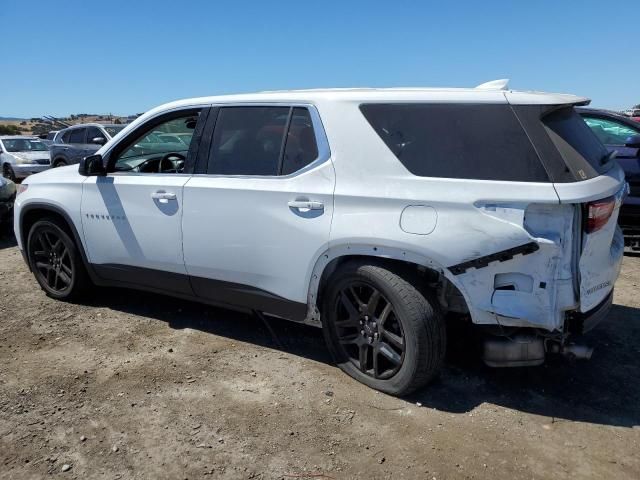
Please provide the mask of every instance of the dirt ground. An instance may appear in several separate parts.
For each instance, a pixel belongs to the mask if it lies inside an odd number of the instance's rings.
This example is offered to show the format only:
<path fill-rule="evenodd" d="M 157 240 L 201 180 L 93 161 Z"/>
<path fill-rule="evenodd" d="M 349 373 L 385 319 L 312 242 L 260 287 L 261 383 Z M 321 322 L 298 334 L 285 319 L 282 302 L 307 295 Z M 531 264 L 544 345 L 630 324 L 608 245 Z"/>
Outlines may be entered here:
<path fill-rule="evenodd" d="M 85 304 L 67 304 L 47 299 L 28 271 L 11 237 L 0 241 L 0 478 L 166 478 L 281 479 L 418 478 L 423 479 L 640 478 L 640 257 L 626 256 L 616 290 L 615 305 L 608 322 L 586 336 L 585 341 L 596 348 L 592 361 L 572 363 L 559 358 L 539 368 L 494 370 L 484 367 L 477 355 L 466 348 L 454 348 L 443 373 L 432 385 L 404 400 L 375 392 L 347 377 L 331 364 L 319 330 L 278 320 L 271 322 L 280 346 L 257 318 L 149 294 L 104 288 Z"/>

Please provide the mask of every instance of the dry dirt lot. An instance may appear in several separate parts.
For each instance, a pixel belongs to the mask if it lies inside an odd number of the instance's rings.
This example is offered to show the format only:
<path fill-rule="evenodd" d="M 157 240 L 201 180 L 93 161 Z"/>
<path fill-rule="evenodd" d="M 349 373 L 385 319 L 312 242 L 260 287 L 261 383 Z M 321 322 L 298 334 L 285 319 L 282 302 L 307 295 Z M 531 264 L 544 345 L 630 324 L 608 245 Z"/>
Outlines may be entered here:
<path fill-rule="evenodd" d="M 331 365 L 319 330 L 276 320 L 271 322 L 281 347 L 257 318 L 149 294 L 103 289 L 84 304 L 64 304 L 45 297 L 28 271 L 12 239 L 0 240 L 0 478 L 9 478 L 243 478 L 278 479 L 419 478 L 516 478 L 640 478 L 640 257 L 626 257 L 610 320 L 585 338 L 596 350 L 592 361 L 573 363 L 560 359 L 535 369 L 488 370 L 467 347 L 454 348 L 441 377 L 431 386 L 404 400 L 386 396 L 355 382 Z"/>

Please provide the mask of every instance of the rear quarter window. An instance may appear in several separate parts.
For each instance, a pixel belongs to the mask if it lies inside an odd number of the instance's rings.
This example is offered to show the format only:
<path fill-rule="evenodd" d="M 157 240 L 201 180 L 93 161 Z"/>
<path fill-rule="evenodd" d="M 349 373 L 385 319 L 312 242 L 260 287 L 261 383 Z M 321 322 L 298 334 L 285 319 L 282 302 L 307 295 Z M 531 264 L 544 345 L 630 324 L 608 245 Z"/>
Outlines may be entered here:
<path fill-rule="evenodd" d="M 362 104 L 360 108 L 364 116 L 387 146 L 404 166 L 414 175 L 426 177 L 456 178 L 524 182 L 550 182 L 549 178 L 530 141 L 510 106 L 506 104 Z"/>
<path fill-rule="evenodd" d="M 606 148 L 573 107 L 561 107 L 542 117 L 542 122 L 549 136 L 564 160 L 567 167 L 579 181 L 595 177 L 609 169 L 613 163 Z"/>

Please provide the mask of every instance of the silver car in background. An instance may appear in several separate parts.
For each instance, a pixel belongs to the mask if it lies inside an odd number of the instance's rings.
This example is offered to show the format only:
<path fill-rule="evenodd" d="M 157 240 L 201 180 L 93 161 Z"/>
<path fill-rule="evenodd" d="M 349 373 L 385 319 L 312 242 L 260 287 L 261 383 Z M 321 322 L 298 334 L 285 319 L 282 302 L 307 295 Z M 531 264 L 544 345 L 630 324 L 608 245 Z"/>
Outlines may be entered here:
<path fill-rule="evenodd" d="M 40 172 L 50 168 L 50 155 L 48 146 L 37 137 L 29 136 L 0 136 L 0 164 L 3 177 L 13 181 L 19 180 L 23 179 L 32 174 Z"/>

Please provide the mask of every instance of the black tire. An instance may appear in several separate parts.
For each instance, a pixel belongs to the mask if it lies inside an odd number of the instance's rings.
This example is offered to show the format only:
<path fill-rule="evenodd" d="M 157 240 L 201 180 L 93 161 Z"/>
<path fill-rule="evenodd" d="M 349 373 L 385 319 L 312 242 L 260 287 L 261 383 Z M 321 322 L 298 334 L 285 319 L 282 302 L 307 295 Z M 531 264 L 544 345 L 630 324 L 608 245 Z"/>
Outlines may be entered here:
<path fill-rule="evenodd" d="M 446 348 L 446 331 L 444 319 L 436 307 L 437 303 L 423 294 L 408 281 L 409 276 L 396 273 L 387 267 L 360 262 L 353 262 L 342 267 L 329 279 L 322 306 L 323 333 L 328 347 L 337 365 L 346 373 L 361 382 L 377 390 L 393 395 L 405 395 L 429 383 L 439 372 L 444 360 Z M 380 292 L 375 306 L 370 310 L 371 300 L 366 304 L 358 296 L 365 295 L 368 290 Z M 357 293 L 352 306 L 360 304 L 359 312 L 355 314 L 352 309 L 345 307 L 348 294 L 357 290 L 363 293 Z M 357 337 L 365 339 L 370 352 L 356 361 L 354 349 L 361 355 L 363 341 Z M 380 365 L 381 359 L 386 361 L 391 367 L 382 374 Z M 357 316 L 357 332 L 353 334 L 353 315 Z M 396 339 L 391 342 L 386 341 L 391 328 Z M 386 303 L 381 311 L 379 305 L 383 299 Z M 395 364 L 400 354 L 400 365 Z M 391 307 L 391 314 L 384 311 Z M 369 315 L 362 316 L 362 309 Z M 378 320 L 370 324 L 372 318 Z"/>
<path fill-rule="evenodd" d="M 39 284 L 48 296 L 58 300 L 71 301 L 82 297 L 91 283 L 79 251 L 74 241 L 68 232 L 67 227 L 63 222 L 55 218 L 44 218 L 34 223 L 30 229 L 27 238 L 27 252 L 30 268 Z M 67 283 L 65 276 L 69 279 Z"/>
<path fill-rule="evenodd" d="M 10 164 L 4 164 L 2 169 L 2 173 L 3 177 L 14 182 L 15 184 L 16 180 L 15 173 L 13 169 Z"/>
<path fill-rule="evenodd" d="M 67 166 L 68 164 L 65 160 L 61 159 L 57 159 L 59 160 L 55 160 L 53 164 L 53 168 L 64 167 L 62 166 Z"/>

